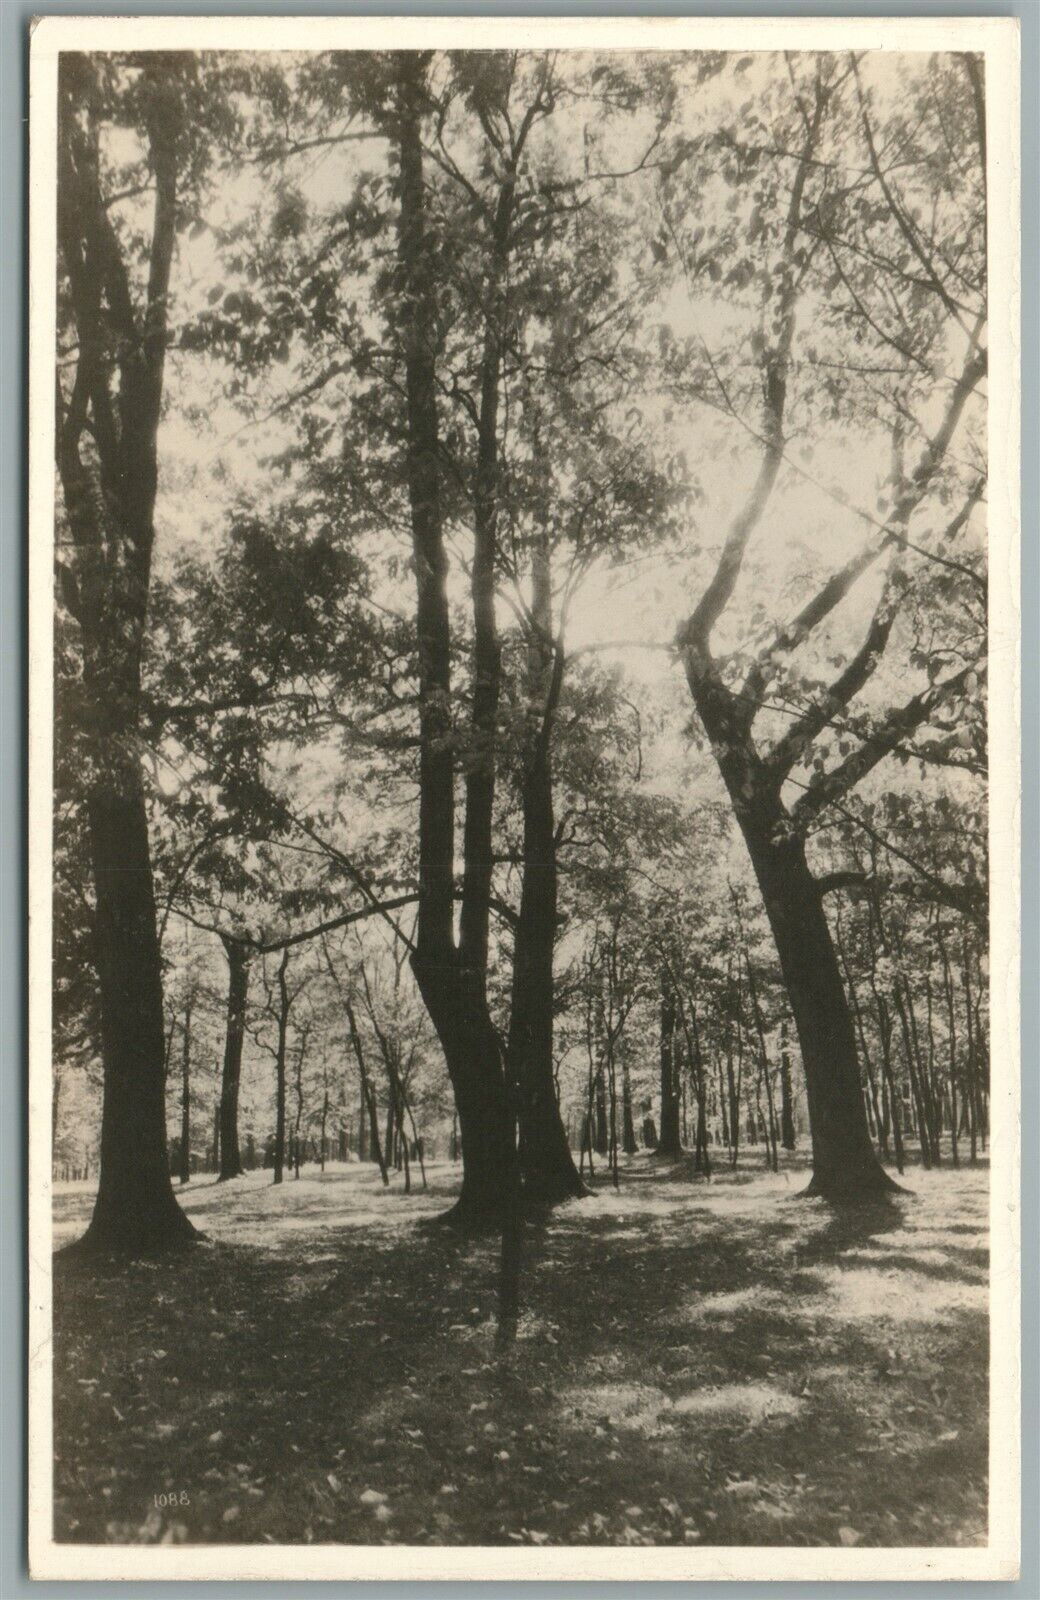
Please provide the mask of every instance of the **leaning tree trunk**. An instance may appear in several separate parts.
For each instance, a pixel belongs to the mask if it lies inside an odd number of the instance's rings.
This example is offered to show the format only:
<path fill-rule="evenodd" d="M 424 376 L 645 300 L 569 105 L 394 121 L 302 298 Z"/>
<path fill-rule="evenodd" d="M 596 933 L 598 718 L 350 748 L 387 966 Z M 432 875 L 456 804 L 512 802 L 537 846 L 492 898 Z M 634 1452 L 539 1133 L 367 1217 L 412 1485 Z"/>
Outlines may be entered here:
<path fill-rule="evenodd" d="M 870 1137 L 861 1087 L 853 1020 L 818 885 L 806 861 L 804 842 L 783 827 L 778 804 L 775 812 L 763 807 L 755 815 L 746 809 L 740 819 L 773 934 L 799 1040 L 809 1107 L 814 1171 L 807 1193 L 836 1201 L 855 1200 L 898 1190 L 877 1160 Z"/>
<path fill-rule="evenodd" d="M 242 1056 L 245 1029 L 249 955 L 247 949 L 240 943 L 224 940 L 229 972 L 225 1048 L 223 1062 L 220 1107 L 220 1164 L 218 1182 L 241 1176 L 243 1170 L 240 1156 L 238 1116 Z"/>

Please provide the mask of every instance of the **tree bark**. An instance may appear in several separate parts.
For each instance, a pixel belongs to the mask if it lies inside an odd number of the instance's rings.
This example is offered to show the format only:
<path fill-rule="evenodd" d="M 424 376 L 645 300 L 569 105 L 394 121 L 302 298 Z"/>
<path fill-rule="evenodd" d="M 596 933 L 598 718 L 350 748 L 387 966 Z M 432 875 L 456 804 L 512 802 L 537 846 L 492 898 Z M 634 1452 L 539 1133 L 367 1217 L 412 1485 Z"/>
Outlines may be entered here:
<path fill-rule="evenodd" d="M 84 1252 L 151 1253 L 192 1240 L 196 1231 L 177 1204 L 172 1187 L 167 1148 L 164 1063 L 165 1045 L 161 973 L 143 786 L 135 755 L 129 757 L 120 787 L 98 780 L 87 803 L 96 901 L 96 945 L 101 1007 L 104 1083 L 98 1192 L 90 1225 L 73 1249 Z"/>
<path fill-rule="evenodd" d="M 625 1154 L 631 1156 L 637 1154 L 638 1146 L 634 1123 L 631 1081 L 627 1052 L 622 1059 L 622 1120 L 623 1124 L 622 1147 Z"/>
<path fill-rule="evenodd" d="M 228 987 L 225 1046 L 222 1071 L 220 1113 L 220 1165 L 218 1182 L 239 1177 L 243 1171 L 240 1153 L 238 1115 L 241 1069 L 247 1002 L 249 953 L 241 943 L 225 939 L 223 943 L 228 963 Z"/>
<path fill-rule="evenodd" d="M 813 1176 L 806 1193 L 843 1204 L 898 1190 L 878 1161 L 871 1143 L 862 1094 L 854 1024 L 820 890 L 806 859 L 804 840 L 779 798 L 783 772 L 765 767 L 743 722 L 748 715 L 723 684 L 701 638 L 691 626 L 685 639 L 684 666 L 697 709 L 710 739 L 755 871 L 774 939 L 800 1045 L 811 1127 Z"/>
<path fill-rule="evenodd" d="M 806 860 L 803 840 L 784 828 L 778 800 L 774 809 L 761 806 L 739 817 L 765 904 L 798 1033 L 809 1104 L 814 1174 L 807 1192 L 839 1203 L 894 1192 L 897 1188 L 877 1160 L 871 1142 L 862 1095 L 853 1021 L 818 886 Z"/>
<path fill-rule="evenodd" d="M 276 1083 L 276 1119 L 273 1156 L 274 1173 L 272 1182 L 277 1185 L 283 1182 L 286 1148 L 286 1096 L 288 1023 L 291 1004 L 286 977 L 289 958 L 289 950 L 287 946 L 283 951 L 277 974 L 279 1005 L 277 1017 L 277 1041 L 275 1055 Z"/>
<path fill-rule="evenodd" d="M 528 711 L 521 780 L 523 823 L 523 874 L 520 907 L 515 936 L 508 1059 L 517 1094 L 520 1167 L 526 1202 L 542 1207 L 587 1193 L 574 1164 L 559 1109 L 554 1072 L 554 962 L 558 890 L 551 745 L 551 731 L 561 683 L 562 655 L 553 649 L 548 537 L 542 532 L 533 551 L 531 635 L 528 648 Z"/>
<path fill-rule="evenodd" d="M 677 1036 L 676 1032 L 677 1012 L 676 998 L 670 974 L 664 969 L 661 976 L 660 1029 L 660 1120 L 658 1144 L 655 1155 L 663 1159 L 679 1159 L 683 1153 L 681 1139 L 677 1063 Z"/>
<path fill-rule="evenodd" d="M 191 1169 L 190 1164 L 190 1086 L 192 1001 L 190 995 L 185 1010 L 183 1032 L 182 1061 L 181 1126 L 179 1162 L 179 1181 L 183 1186 L 189 1182 Z"/>
<path fill-rule="evenodd" d="M 788 1045 L 787 1022 L 785 1018 L 781 1021 L 780 1036 L 781 1129 L 781 1144 L 786 1151 L 794 1151 L 796 1147 L 796 1134 L 794 1120 L 793 1093 L 790 1054 Z"/>
<path fill-rule="evenodd" d="M 175 238 L 178 178 L 176 148 L 179 105 L 175 75 L 169 77 L 167 115 L 156 117 L 147 137 L 156 190 L 144 314 L 135 309 L 125 260 L 101 192 L 99 136 L 92 114 L 91 62 L 70 54 L 62 58 L 59 94 L 58 238 L 78 345 L 75 380 L 67 405 L 59 398 L 57 461 L 71 534 L 72 556 L 59 567 L 64 600 L 80 628 L 83 650 L 83 732 L 90 741 L 86 809 L 95 897 L 95 945 L 100 995 L 104 1085 L 98 1192 L 91 1223 L 75 1250 L 150 1253 L 189 1242 L 196 1233 L 174 1198 L 167 1148 L 162 980 L 145 793 L 138 749 L 142 661 L 150 579 L 158 472 L 156 438 L 162 399 L 169 277 Z M 82 437 L 90 429 L 92 455 L 81 456 Z"/>
<path fill-rule="evenodd" d="M 420 733 L 419 784 L 419 902 L 412 970 L 444 1053 L 455 1096 L 462 1139 L 463 1178 L 460 1196 L 448 1217 L 455 1223 L 481 1227 L 499 1224 L 515 1200 L 516 1138 L 501 1045 L 490 1015 L 486 991 L 486 947 L 490 862 L 491 750 L 478 748 L 467 785 L 466 880 L 463 891 L 461 948 L 455 945 L 453 902 L 455 757 L 451 707 L 451 643 L 441 505 L 435 355 L 437 341 L 432 262 L 426 240 L 422 136 L 426 63 L 418 53 L 401 53 L 397 60 L 397 139 L 400 173 L 398 257 L 401 284 L 400 325 L 404 349 L 407 422 L 407 473 L 417 591 Z M 497 646 L 487 608 L 487 551 L 481 548 L 474 563 L 475 626 L 480 636 L 474 691 L 475 739 L 483 736 L 497 700 Z"/>

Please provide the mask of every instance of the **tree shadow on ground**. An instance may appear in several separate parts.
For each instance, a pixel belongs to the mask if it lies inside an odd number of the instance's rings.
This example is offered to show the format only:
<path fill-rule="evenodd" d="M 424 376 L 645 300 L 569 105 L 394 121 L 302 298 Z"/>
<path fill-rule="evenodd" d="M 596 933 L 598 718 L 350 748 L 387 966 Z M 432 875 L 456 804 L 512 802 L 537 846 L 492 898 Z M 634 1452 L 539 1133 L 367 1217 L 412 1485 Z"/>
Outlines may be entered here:
<path fill-rule="evenodd" d="M 57 1537 L 91 1541 L 491 1543 L 949 1544 L 985 1539 L 987 1315 L 977 1272 L 966 1282 L 958 1231 L 985 1230 L 985 1175 L 930 1175 L 918 1195 L 850 1214 L 786 1197 L 806 1172 L 746 1173 L 694 1185 L 675 1183 L 637 1159 L 618 1192 L 605 1188 L 526 1229 L 517 1335 L 504 1350 L 496 1339 L 499 1244 L 416 1227 L 417 1219 L 442 1205 L 452 1173 L 432 1173 L 437 1189 L 415 1205 L 353 1168 L 309 1184 L 209 1186 L 184 1199 L 193 1218 L 205 1213 L 211 1242 L 174 1262 L 135 1263 L 101 1279 L 84 1262 L 58 1262 L 55 1280 Z M 948 1273 L 914 1262 L 915 1228 L 945 1243 Z M 188 1502 L 158 1509 L 153 1496 L 174 1490 Z"/>

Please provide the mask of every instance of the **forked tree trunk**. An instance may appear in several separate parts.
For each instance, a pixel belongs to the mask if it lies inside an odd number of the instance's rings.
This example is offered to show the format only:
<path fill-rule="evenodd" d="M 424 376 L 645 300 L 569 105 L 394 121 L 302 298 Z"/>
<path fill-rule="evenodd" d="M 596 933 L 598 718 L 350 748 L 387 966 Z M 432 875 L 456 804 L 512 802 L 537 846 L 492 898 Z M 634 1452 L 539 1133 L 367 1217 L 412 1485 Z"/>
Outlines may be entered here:
<path fill-rule="evenodd" d="M 455 767 L 447 565 L 442 526 L 436 359 L 437 340 L 433 261 L 426 237 L 422 121 L 427 105 L 424 61 L 416 54 L 398 56 L 395 128 L 399 168 L 398 265 L 401 291 L 399 327 L 404 351 L 408 485 L 417 597 L 420 744 L 419 763 L 419 904 L 412 970 L 443 1050 L 456 1101 L 462 1139 L 463 1179 L 459 1200 L 449 1215 L 454 1223 L 477 1226 L 498 1225 L 514 1205 L 518 1191 L 515 1125 L 500 1043 L 489 1012 L 486 990 L 486 945 L 491 866 L 490 829 L 494 782 L 493 743 L 499 667 L 494 625 L 494 469 L 498 360 L 494 348 L 485 354 L 485 369 L 494 382 L 483 394 L 477 517 L 480 527 L 473 562 L 475 661 L 473 708 L 474 757 L 466 782 L 465 877 L 458 947 L 454 937 Z"/>
<path fill-rule="evenodd" d="M 228 963 L 228 988 L 225 1047 L 222 1071 L 220 1113 L 220 1159 L 219 1182 L 239 1177 L 243 1170 L 240 1154 L 238 1120 L 241 1068 L 247 1004 L 249 953 L 242 944 L 225 939 L 224 945 Z"/>
<path fill-rule="evenodd" d="M 510 1173 L 516 1162 L 516 1145 L 507 1098 L 500 1043 L 490 1018 L 480 976 L 460 969 L 456 960 L 452 969 L 430 968 L 420 959 L 412 959 L 417 983 L 441 1044 L 454 1093 L 461 1143 L 463 1178 L 459 1198 L 445 1219 L 461 1227 L 499 1225 L 515 1194 Z"/>

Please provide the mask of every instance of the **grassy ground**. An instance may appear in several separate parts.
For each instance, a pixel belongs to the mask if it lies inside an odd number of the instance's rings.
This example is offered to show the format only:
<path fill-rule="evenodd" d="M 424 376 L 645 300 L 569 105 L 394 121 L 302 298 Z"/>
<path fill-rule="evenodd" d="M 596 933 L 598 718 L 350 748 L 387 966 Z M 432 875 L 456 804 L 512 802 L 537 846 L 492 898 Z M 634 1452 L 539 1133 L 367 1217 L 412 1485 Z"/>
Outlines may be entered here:
<path fill-rule="evenodd" d="M 621 1181 L 528 1230 L 518 1340 L 504 1353 L 494 1343 L 498 1248 L 416 1225 L 442 1208 L 454 1175 L 435 1168 L 430 1196 L 384 1195 L 372 1168 L 340 1167 L 275 1188 L 259 1171 L 229 1186 L 196 1179 L 182 1199 L 208 1242 L 171 1260 L 106 1270 L 57 1257 L 55 1293 L 56 1537 L 73 1541 L 802 1545 L 941 1545 L 985 1542 L 987 1433 L 986 1171 L 912 1172 L 914 1194 L 885 1209 L 844 1217 L 794 1195 L 805 1179 L 797 1163 L 777 1178 L 755 1167 L 696 1181 L 637 1156 Z M 93 1198 L 85 1185 L 58 1186 L 56 1243 L 82 1232 Z"/>

